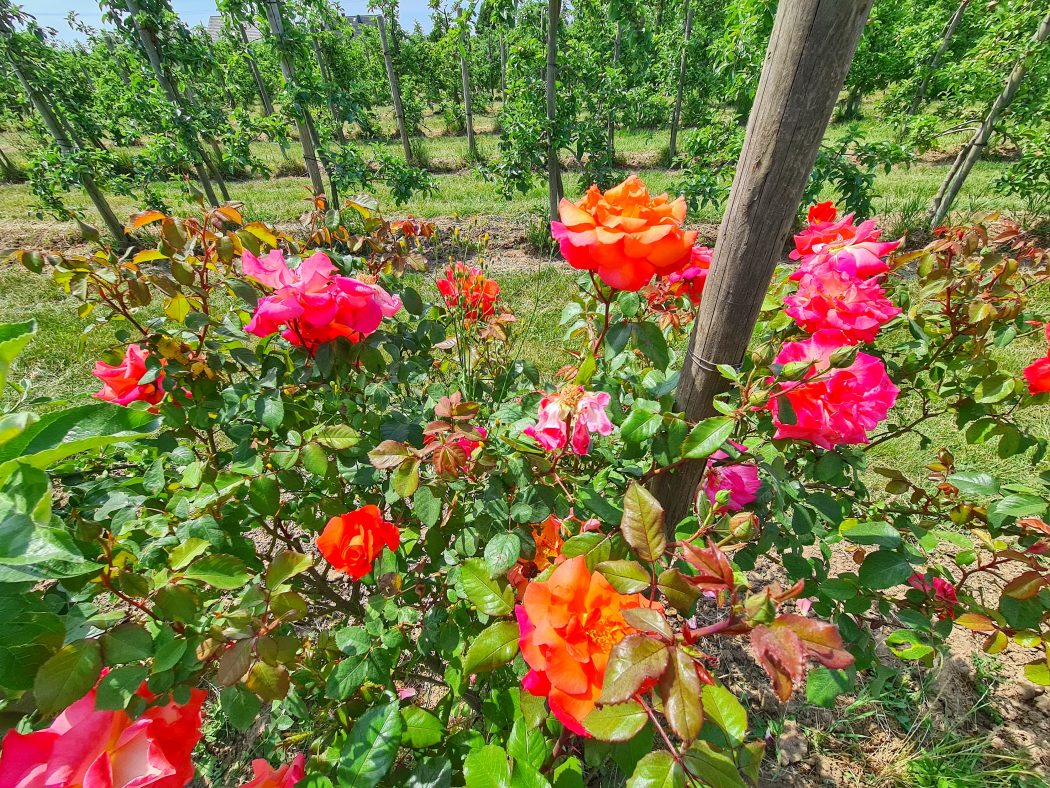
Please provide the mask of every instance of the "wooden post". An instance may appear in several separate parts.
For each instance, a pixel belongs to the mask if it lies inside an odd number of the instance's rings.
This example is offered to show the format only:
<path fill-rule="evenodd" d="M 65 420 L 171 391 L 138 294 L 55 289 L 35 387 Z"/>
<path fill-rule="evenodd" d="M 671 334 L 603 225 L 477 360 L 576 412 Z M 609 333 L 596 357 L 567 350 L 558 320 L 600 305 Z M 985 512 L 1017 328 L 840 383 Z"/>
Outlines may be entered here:
<path fill-rule="evenodd" d="M 468 150 L 468 156 L 472 162 L 477 160 L 477 152 L 473 122 L 472 99 L 469 60 L 468 43 L 465 37 L 461 42 L 460 59 L 461 72 Z"/>
<path fill-rule="evenodd" d="M 270 116 L 274 114 L 274 106 L 254 55 L 250 49 L 250 43 L 243 22 L 234 19 L 233 24 L 238 33 L 243 46 L 248 65 L 257 89 L 258 95 L 262 104 L 265 116 Z"/>
<path fill-rule="evenodd" d="M 561 0 L 548 0 L 546 73 L 546 116 L 549 132 L 547 157 L 548 171 L 548 184 L 550 217 L 552 221 L 558 219 L 558 207 L 561 197 L 561 180 L 559 154 L 556 138 L 556 110 L 557 52 L 558 31 L 561 8 Z"/>
<path fill-rule="evenodd" d="M 739 365 L 743 359 L 763 301 L 813 167 L 822 140 L 872 4 L 872 0 L 781 0 L 778 10 L 736 174 L 719 233 L 701 307 L 690 338 L 677 393 L 677 403 L 688 419 L 695 422 L 716 414 L 712 399 L 725 388 L 725 381 L 715 367 L 720 364 Z M 658 477 L 657 494 L 664 503 L 670 528 L 691 511 L 704 465 L 700 461 L 682 467 L 678 472 Z"/>
<path fill-rule="evenodd" d="M 938 49 L 926 67 L 923 79 L 908 109 L 908 115 L 915 115 L 924 100 L 931 81 L 936 72 L 941 59 L 949 47 L 950 43 L 968 5 L 971 0 L 962 0 L 950 20 L 944 32 Z"/>
<path fill-rule="evenodd" d="M 1029 58 L 1046 40 L 1050 31 L 1050 12 L 1042 20 L 1029 46 L 1016 62 L 1001 93 L 994 101 L 981 125 L 969 143 L 961 150 L 933 202 L 930 209 L 931 227 L 936 227 L 944 221 L 955 199 L 961 190 L 965 181 L 988 144 L 1000 116 L 1013 100 L 1026 72 Z"/>
<path fill-rule="evenodd" d="M 384 16 L 380 13 L 377 17 L 382 52 L 391 92 L 393 106 L 397 125 L 403 148 L 406 163 L 412 164 L 412 155 L 401 96 L 398 77 L 393 62 L 387 39 Z"/>
<path fill-rule="evenodd" d="M 669 164 L 673 164 L 677 151 L 677 139 L 681 114 L 686 76 L 688 46 L 691 34 L 693 10 L 689 0 L 685 0 L 684 36 L 679 68 L 679 76 L 670 132 L 669 151 Z"/>
<path fill-rule="evenodd" d="M 500 79 L 501 101 L 506 102 L 506 82 L 507 60 L 507 51 L 505 37 L 501 31 L 499 40 L 500 60 Z"/>
<path fill-rule="evenodd" d="M 612 106 L 613 102 L 611 97 L 609 97 L 609 111 L 607 133 L 607 150 L 610 163 L 614 160 L 615 152 L 615 118 Z M 616 30 L 614 42 L 613 61 L 613 69 L 618 68 L 621 54 L 622 22 L 618 21 L 616 24 Z"/>
<path fill-rule="evenodd" d="M 308 108 L 296 102 L 295 111 L 295 121 L 304 157 L 304 161 L 311 183 L 311 187 L 315 196 L 326 194 L 321 174 L 312 121 Z M 277 43 L 282 74 L 286 84 L 294 91 L 295 81 L 294 65 L 288 54 L 281 13 L 280 0 L 263 0 L 264 11 L 269 28 Z"/>

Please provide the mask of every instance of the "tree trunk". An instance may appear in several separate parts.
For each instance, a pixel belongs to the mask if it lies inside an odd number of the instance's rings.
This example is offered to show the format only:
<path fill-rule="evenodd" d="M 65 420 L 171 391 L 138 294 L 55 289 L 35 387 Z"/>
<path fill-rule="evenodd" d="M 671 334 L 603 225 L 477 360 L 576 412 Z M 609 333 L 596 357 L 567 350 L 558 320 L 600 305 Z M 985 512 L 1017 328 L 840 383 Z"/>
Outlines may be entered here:
<path fill-rule="evenodd" d="M 669 163 L 673 163 L 677 153 L 677 141 L 686 77 L 688 46 L 691 34 L 693 14 L 693 10 L 689 0 L 686 0 L 685 5 L 684 35 L 679 70 L 679 74 L 675 104 L 674 105 L 670 132 L 669 151 Z"/>
<path fill-rule="evenodd" d="M 250 45 L 245 28 L 240 21 L 235 21 L 235 25 L 244 48 L 249 68 L 256 86 L 258 95 L 266 116 L 274 115 L 274 106 L 254 55 L 250 50 Z"/>
<path fill-rule="evenodd" d="M 944 221 L 955 199 L 961 190 L 965 181 L 982 154 L 991 137 L 998 119 L 1013 100 L 1026 72 L 1029 58 L 1046 40 L 1050 31 L 1050 12 L 1042 20 L 1028 47 L 1015 64 L 1000 95 L 995 99 L 984 120 L 972 139 L 960 152 L 934 200 L 930 209 L 931 227 L 936 227 Z"/>
<path fill-rule="evenodd" d="M 507 55 L 506 42 L 503 34 L 501 32 L 499 41 L 500 57 L 500 78 L 501 100 L 506 103 L 506 83 Z"/>
<path fill-rule="evenodd" d="M 136 0 L 125 0 L 131 22 L 142 46 L 155 77 L 169 102 L 184 115 L 186 111 L 181 96 L 175 88 L 164 67 L 153 32 L 140 24 L 138 18 L 140 11 Z M 220 201 L 215 193 L 211 179 L 218 173 L 214 165 L 210 162 L 202 142 L 194 132 L 186 129 L 181 132 L 187 146 L 196 158 L 192 165 L 207 198 L 212 205 L 219 205 Z"/>
<path fill-rule="evenodd" d="M 719 364 L 739 365 L 743 359 L 774 270 L 782 251 L 873 0 L 781 0 L 778 10 L 736 174 L 719 233 L 700 311 L 692 331 L 677 392 L 677 404 L 691 422 L 714 416 L 713 398 L 724 389 L 726 382 L 717 369 Z M 673 473 L 657 477 L 657 493 L 664 504 L 671 529 L 692 509 L 705 463 L 693 462 Z"/>
<path fill-rule="evenodd" d="M 915 115 L 924 100 L 931 81 L 937 70 L 941 59 L 949 47 L 950 43 L 968 5 L 971 0 L 962 0 L 946 27 L 939 47 L 926 67 L 923 79 L 908 109 L 908 115 Z"/>
<path fill-rule="evenodd" d="M 398 77 L 396 73 L 387 39 L 384 17 L 380 13 L 377 17 L 381 45 L 388 81 L 390 86 L 392 101 L 399 133 L 401 140 L 406 163 L 412 164 L 412 155 L 401 97 Z"/>
<path fill-rule="evenodd" d="M 615 115 L 613 109 L 613 104 L 612 97 L 609 97 L 608 127 L 607 130 L 607 154 L 610 162 L 614 161 L 615 153 Z M 613 60 L 613 65 L 614 71 L 619 65 L 621 53 L 622 23 L 617 21 L 614 43 Z"/>
<path fill-rule="evenodd" d="M 473 122 L 472 97 L 470 78 L 469 55 L 464 40 L 460 54 L 461 77 L 466 126 L 466 132 L 469 158 L 473 161 L 477 161 L 477 152 Z"/>
<path fill-rule="evenodd" d="M 71 154 L 78 148 L 77 143 L 71 137 L 68 127 L 50 104 L 45 96 L 37 90 L 20 64 L 9 57 L 9 61 L 16 78 L 39 115 L 45 127 L 63 154 Z M 79 178 L 82 185 L 102 219 L 113 239 L 115 247 L 122 249 L 127 247 L 129 239 L 123 227 L 105 198 L 95 183 L 91 174 L 85 171 L 81 171 Z M 10 30 L 4 20 L 0 20 L 0 33 L 9 34 Z"/>
<path fill-rule="evenodd" d="M 315 196 L 325 194 L 324 184 L 322 179 L 310 114 L 308 108 L 296 102 L 295 122 L 303 151 L 305 165 L 311 182 L 311 187 Z M 282 74 L 286 84 L 294 91 L 295 81 L 294 66 L 287 50 L 280 5 L 280 0 L 262 0 L 268 26 L 277 43 Z"/>
<path fill-rule="evenodd" d="M 548 148 L 547 155 L 549 204 L 551 221 L 558 220 L 558 207 L 561 197 L 561 180 L 559 154 L 556 130 L 556 111 L 557 53 L 558 31 L 561 8 L 561 0 L 548 0 L 546 72 L 546 117 L 548 128 Z"/>

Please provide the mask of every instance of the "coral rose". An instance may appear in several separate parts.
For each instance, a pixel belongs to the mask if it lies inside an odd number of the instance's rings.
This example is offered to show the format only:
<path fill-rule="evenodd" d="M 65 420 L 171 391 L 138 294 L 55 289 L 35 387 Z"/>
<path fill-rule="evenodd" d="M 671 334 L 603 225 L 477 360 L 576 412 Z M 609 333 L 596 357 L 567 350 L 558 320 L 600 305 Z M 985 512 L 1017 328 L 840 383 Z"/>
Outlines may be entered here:
<path fill-rule="evenodd" d="M 292 788 L 305 777 L 305 756 L 299 752 L 291 762 L 283 765 L 275 770 L 266 759 L 254 759 L 251 764 L 254 776 L 252 780 L 242 785 L 241 788 Z"/>
<path fill-rule="evenodd" d="M 457 261 L 446 268 L 444 277 L 435 282 L 448 307 L 463 310 L 464 318 L 468 324 L 493 315 L 500 293 L 499 285 L 495 280 L 486 276 L 480 268 L 467 265 L 461 261 Z"/>
<path fill-rule="evenodd" d="M 384 520 L 378 507 L 374 505 L 366 505 L 352 512 L 331 518 L 316 541 L 318 549 L 334 568 L 349 575 L 355 580 L 359 580 L 369 573 L 375 560 L 385 546 L 393 552 L 398 548 L 400 539 L 399 531 L 395 525 Z"/>
<path fill-rule="evenodd" d="M 133 344 L 128 347 L 120 364 L 113 366 L 97 360 L 92 374 L 103 383 L 103 388 L 94 394 L 94 397 L 121 405 L 128 405 L 139 400 L 155 406 L 164 396 L 162 385 L 164 377 L 163 372 L 159 372 L 153 382 L 141 384 L 139 382 L 147 373 L 146 361 L 148 354 L 137 344 Z"/>
<path fill-rule="evenodd" d="M 723 451 L 716 451 L 708 461 L 703 484 L 703 488 L 712 504 L 716 505 L 716 496 L 719 491 L 725 490 L 729 491 L 729 500 L 719 511 L 739 511 L 756 500 L 758 491 L 761 485 L 757 465 L 752 462 L 725 463 L 729 456 Z M 744 446 L 734 443 L 737 450 L 746 451 Z"/>
<path fill-rule="evenodd" d="M 956 587 L 950 582 L 940 577 L 934 577 L 928 582 L 922 574 L 916 573 L 909 578 L 908 583 L 911 587 L 932 597 L 936 607 L 940 608 L 939 618 L 954 618 L 955 612 L 955 607 L 958 603 Z"/>
<path fill-rule="evenodd" d="M 274 293 L 261 299 L 251 320 L 245 327 L 246 332 L 262 337 L 269 336 L 283 329 L 282 336 L 293 345 L 314 349 L 317 345 L 343 337 L 356 343 L 375 331 L 384 317 L 391 317 L 401 309 L 401 302 L 377 284 L 364 282 L 351 277 L 334 275 L 337 269 L 325 254 L 318 252 L 306 259 L 296 269 L 290 269 L 279 250 L 273 250 L 261 259 L 246 250 L 241 258 L 244 273 L 268 287 L 276 289 Z"/>
<path fill-rule="evenodd" d="M 884 419 L 896 400 L 899 390 L 889 378 L 881 359 L 860 352 L 848 368 L 831 368 L 830 359 L 835 350 L 848 344 L 847 338 L 839 331 L 823 329 L 805 341 L 785 343 L 773 363 L 808 362 L 813 364 L 802 382 L 780 382 L 781 393 L 771 399 L 769 404 L 776 430 L 774 438 L 806 440 L 827 449 L 842 444 L 864 444 L 868 442 L 868 432 Z M 785 417 L 779 404 L 782 397 L 790 403 L 794 419 Z"/>
<path fill-rule="evenodd" d="M 801 277 L 797 291 L 785 299 L 785 311 L 805 332 L 814 333 L 822 329 L 835 329 L 841 331 L 851 344 L 873 341 L 881 326 L 902 312 L 886 295 L 875 279 L 859 279 L 827 267 L 822 267 Z"/>
<path fill-rule="evenodd" d="M 589 453 L 592 434 L 607 435 L 612 432 L 613 426 L 606 412 L 611 396 L 605 392 L 587 392 L 580 386 L 574 385 L 543 398 L 540 403 L 536 425 L 525 428 L 522 433 L 533 438 L 547 451 L 557 451 L 563 449 L 570 440 L 569 435 L 571 422 L 571 448 L 574 453 L 581 456 Z"/>
<path fill-rule="evenodd" d="M 552 222 L 552 236 L 558 241 L 561 253 L 573 268 L 595 272 L 608 286 L 621 290 L 638 291 L 656 275 L 665 276 L 685 268 L 689 263 L 697 232 L 681 229 L 687 208 L 683 197 L 671 202 L 666 194 L 652 198 L 643 182 L 633 174 L 621 184 L 603 193 L 593 184 L 583 199 L 576 203 L 562 198 L 559 208 L 560 221 Z"/>
<path fill-rule="evenodd" d="M 879 242 L 881 232 L 873 220 L 867 220 L 858 225 L 853 224 L 854 215 L 850 214 L 837 221 L 815 223 L 794 237 L 796 248 L 788 256 L 793 260 L 800 260 L 803 264 L 789 278 L 796 279 L 818 268 L 826 266 L 852 277 L 867 278 L 889 271 L 889 265 L 882 259 L 897 248 L 902 241 Z"/>
<path fill-rule="evenodd" d="M 547 697 L 552 713 L 569 729 L 578 734 L 587 735 L 581 723 L 593 709 L 602 689 L 608 657 L 613 645 L 635 631 L 624 619 L 621 610 L 652 605 L 641 595 L 620 595 L 601 574 L 590 572 L 582 555 L 561 562 L 546 581 L 529 583 L 521 603 L 515 610 L 520 630 L 520 651 L 530 670 L 522 679 L 522 687 L 533 695 Z"/>
<path fill-rule="evenodd" d="M 83 788 L 182 788 L 194 778 L 195 767 L 189 758 L 201 736 L 201 708 L 207 694 L 202 690 L 192 689 L 188 704 L 180 705 L 173 702 L 149 708 L 133 721 L 125 711 L 97 710 L 95 689 L 65 709 L 48 728 L 27 734 L 12 730 L 4 737 L 0 754 L 0 786 L 7 788 L 61 788 L 77 786 Z M 150 702 L 155 698 L 143 685 L 137 693 Z"/>

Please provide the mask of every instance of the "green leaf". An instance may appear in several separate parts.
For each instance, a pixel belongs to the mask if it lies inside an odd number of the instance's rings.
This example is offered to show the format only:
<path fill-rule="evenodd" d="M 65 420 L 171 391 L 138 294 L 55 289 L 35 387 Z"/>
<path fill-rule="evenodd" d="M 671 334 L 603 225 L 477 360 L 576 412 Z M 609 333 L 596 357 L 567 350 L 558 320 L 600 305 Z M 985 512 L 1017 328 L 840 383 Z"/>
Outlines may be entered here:
<path fill-rule="evenodd" d="M 327 454 L 321 446 L 313 442 L 309 442 L 303 448 L 300 456 L 303 467 L 312 475 L 323 478 L 327 473 L 329 466 L 329 462 Z"/>
<path fill-rule="evenodd" d="M 419 488 L 413 496 L 412 505 L 413 514 L 425 525 L 429 527 L 436 525 L 440 519 L 442 511 L 442 504 L 441 499 L 437 497 L 429 487 L 424 486 Z"/>
<path fill-rule="evenodd" d="M 651 586 L 651 579 L 649 574 L 642 565 L 635 561 L 629 560 L 613 560 L 599 563 L 594 570 L 603 575 L 613 588 L 621 594 L 630 594 L 637 593 Z"/>
<path fill-rule="evenodd" d="M 722 685 L 716 684 L 703 686 L 701 693 L 701 699 L 706 716 L 726 734 L 727 739 L 733 747 L 739 746 L 745 739 L 747 732 L 747 713 L 735 695 Z"/>
<path fill-rule="evenodd" d="M 669 658 L 669 650 L 664 643 L 643 635 L 630 635 L 614 645 L 608 659 L 602 693 L 598 701 L 603 704 L 611 704 L 620 703 L 632 698 L 646 680 L 659 678 L 667 667 Z"/>
<path fill-rule="evenodd" d="M 0 323 L 0 394 L 3 393 L 7 375 L 13 362 L 21 352 L 32 337 L 36 333 L 37 327 L 35 320 L 16 323 Z"/>
<path fill-rule="evenodd" d="M 279 395 L 273 395 L 269 396 L 261 396 L 257 399 L 255 409 L 256 415 L 263 425 L 272 431 L 277 431 L 284 419 L 285 411 L 283 402 Z"/>
<path fill-rule="evenodd" d="M 347 788 L 374 788 L 390 770 L 401 741 L 403 729 L 402 718 L 396 701 L 387 705 L 374 707 L 365 712 L 353 726 L 348 740 L 341 752 L 337 766 L 338 784 Z"/>
<path fill-rule="evenodd" d="M 654 496 L 640 484 L 632 481 L 627 490 L 624 499 L 624 511 L 620 527 L 626 541 L 637 553 L 643 561 L 654 562 L 663 556 L 666 550 L 666 538 L 663 508 Z"/>
<path fill-rule="evenodd" d="M 645 726 L 648 717 L 643 707 L 633 699 L 626 702 L 604 706 L 593 711 L 583 720 L 584 727 L 594 737 L 602 741 L 626 741 L 632 738 Z"/>
<path fill-rule="evenodd" d="M 520 537 L 516 533 L 507 532 L 495 535 L 485 547 L 484 557 L 491 576 L 495 578 L 505 575 L 516 563 L 520 557 L 521 543 Z"/>
<path fill-rule="evenodd" d="M 666 369 L 670 363 L 670 355 L 667 342 L 659 326 L 650 322 L 640 322 L 633 327 L 633 334 L 636 345 L 647 358 L 652 361 L 656 368 L 662 370 Z"/>
<path fill-rule="evenodd" d="M 839 532 L 842 537 L 851 542 L 862 545 L 876 545 L 893 549 L 900 545 L 901 539 L 899 531 L 893 526 L 885 521 L 867 522 L 858 522 L 854 520 L 846 520 L 839 526 Z"/>
<path fill-rule="evenodd" d="M 974 390 L 974 401 L 983 404 L 991 404 L 999 402 L 1010 396 L 1015 390 L 1016 382 L 1013 377 L 1002 374 L 994 374 L 980 379 Z"/>
<path fill-rule="evenodd" d="M 834 670 L 821 666 L 813 669 L 808 673 L 806 687 L 806 699 L 808 703 L 825 708 L 833 708 L 836 700 L 840 695 L 851 690 L 853 685 L 849 672 L 844 670 Z"/>
<path fill-rule="evenodd" d="M 435 715 L 417 706 L 410 705 L 401 710 L 403 725 L 402 746 L 418 749 L 433 746 L 441 742 L 445 731 L 444 726 Z"/>
<path fill-rule="evenodd" d="M 352 696 L 360 687 L 368 676 L 369 664 L 366 659 L 354 657 L 348 659 L 344 659 L 337 664 L 329 676 L 325 688 L 325 697 L 334 700 L 345 700 Z"/>
<path fill-rule="evenodd" d="M 11 473 L 10 461 L 15 459 L 37 468 L 46 468 L 74 454 L 140 438 L 150 434 L 160 426 L 160 419 L 154 414 L 105 402 L 98 402 L 47 413 L 16 437 L 0 445 L 0 481 Z"/>
<path fill-rule="evenodd" d="M 639 761 L 634 771 L 627 781 L 626 788 L 684 788 L 686 776 L 682 768 L 667 751 L 660 750 L 648 754 Z"/>
<path fill-rule="evenodd" d="M 356 445 L 360 442 L 361 436 L 358 431 L 347 425 L 327 425 L 315 428 L 307 432 L 307 437 L 324 447 L 336 450 L 343 450 Z"/>
<path fill-rule="evenodd" d="M 266 571 L 265 578 L 266 589 L 273 590 L 292 577 L 307 571 L 312 564 L 312 560 L 309 556 L 290 550 L 286 550 L 277 555 L 270 564 Z"/>
<path fill-rule="evenodd" d="M 1027 680 L 1039 686 L 1050 686 L 1050 660 L 1044 658 L 1026 664 L 1024 667 L 1024 674 Z"/>
<path fill-rule="evenodd" d="M 253 693 L 240 684 L 223 688 L 219 694 L 220 705 L 230 724 L 239 731 L 245 731 L 249 729 L 261 710 L 262 704 L 261 700 Z"/>
<path fill-rule="evenodd" d="M 986 497 L 998 494 L 1000 489 L 999 483 L 991 474 L 973 471 L 975 472 L 961 472 L 953 474 L 947 477 L 947 482 L 958 489 L 963 496 Z"/>
<path fill-rule="evenodd" d="M 682 444 L 682 454 L 683 458 L 698 460 L 706 459 L 720 449 L 730 438 L 735 430 L 736 422 L 728 417 L 711 417 L 697 424 L 690 432 Z"/>
<path fill-rule="evenodd" d="M 193 537 L 189 537 L 175 546 L 169 553 L 169 562 L 172 569 L 177 571 L 182 569 L 203 553 L 211 546 L 209 542 L 203 539 Z"/>
<path fill-rule="evenodd" d="M 98 680 L 102 667 L 101 652 L 99 642 L 93 639 L 76 641 L 65 646 L 43 664 L 37 674 L 33 690 L 37 707 L 42 715 L 49 717 L 57 713 L 89 692 Z"/>
<path fill-rule="evenodd" d="M 933 647 L 922 641 L 918 634 L 910 630 L 896 630 L 887 637 L 886 644 L 897 657 L 908 660 L 919 660 L 931 655 L 934 651 Z"/>
<path fill-rule="evenodd" d="M 391 487 L 400 497 L 406 499 L 411 498 L 419 486 L 420 477 L 419 472 L 420 462 L 419 458 L 413 457 L 407 459 L 397 467 L 391 477 Z"/>
<path fill-rule="evenodd" d="M 879 550 L 868 555 L 864 560 L 859 569 L 859 578 L 862 585 L 868 588 L 878 590 L 890 588 L 904 583 L 910 578 L 914 571 L 912 567 L 903 554 L 886 550 Z"/>
<path fill-rule="evenodd" d="M 126 665 L 109 670 L 99 681 L 96 690 L 96 697 L 95 708 L 101 710 L 121 710 L 125 708 L 148 674 L 146 667 L 139 665 Z"/>
<path fill-rule="evenodd" d="M 153 639 L 143 626 L 130 622 L 121 625 L 103 634 L 101 638 L 102 653 L 106 665 L 116 665 L 146 660 L 153 655 Z"/>
<path fill-rule="evenodd" d="M 452 764 L 447 758 L 425 758 L 420 761 L 406 783 L 406 788 L 450 788 L 452 775 Z"/>
<path fill-rule="evenodd" d="M 506 751 L 501 747 L 489 744 L 472 750 L 465 758 L 463 767 L 466 788 L 510 788 L 511 770 Z"/>
<path fill-rule="evenodd" d="M 465 674 L 488 672 L 508 663 L 517 655 L 519 648 L 520 631 L 516 622 L 501 621 L 492 624 L 482 631 L 469 647 L 464 658 L 463 670 Z"/>
<path fill-rule="evenodd" d="M 256 512 L 264 516 L 274 516 L 280 508 L 280 488 L 276 480 L 269 476 L 257 476 L 250 481 L 248 493 L 249 502 Z"/>
<path fill-rule="evenodd" d="M 508 586 L 503 586 L 491 577 L 487 566 L 482 559 L 473 558 L 465 561 L 461 567 L 460 578 L 464 594 L 481 612 L 493 616 L 503 616 L 513 611 L 513 590 Z"/>
<path fill-rule="evenodd" d="M 676 735 L 686 742 L 694 740 L 699 734 L 703 721 L 703 710 L 700 700 L 701 688 L 697 671 L 692 658 L 679 648 L 671 648 L 668 667 L 662 677 L 660 684 L 661 696 L 664 702 L 664 714 Z"/>
<path fill-rule="evenodd" d="M 214 554 L 206 557 L 192 564 L 183 574 L 187 578 L 203 582 L 215 588 L 223 590 L 235 590 L 244 586 L 250 580 L 250 574 L 246 565 L 240 559 L 230 555 L 222 554 Z"/>
<path fill-rule="evenodd" d="M 746 788 L 733 759 L 728 755 L 716 749 L 706 741 L 698 740 L 692 744 L 690 748 L 685 754 L 686 766 L 692 774 L 702 775 L 703 781 L 713 788 Z"/>

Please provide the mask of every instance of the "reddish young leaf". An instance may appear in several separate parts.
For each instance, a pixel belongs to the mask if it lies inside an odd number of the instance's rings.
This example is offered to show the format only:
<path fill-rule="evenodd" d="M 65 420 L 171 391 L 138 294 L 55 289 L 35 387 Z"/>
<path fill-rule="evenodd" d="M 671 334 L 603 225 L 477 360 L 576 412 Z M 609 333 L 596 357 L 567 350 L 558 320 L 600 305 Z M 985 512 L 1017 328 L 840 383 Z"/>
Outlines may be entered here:
<path fill-rule="evenodd" d="M 806 653 L 812 658 L 831 669 L 843 669 L 853 664 L 854 660 L 853 656 L 843 649 L 842 639 L 836 627 L 831 623 L 790 613 L 786 613 L 779 616 L 773 624 L 774 628 L 787 628 L 796 634 L 800 640 Z"/>
<path fill-rule="evenodd" d="M 1035 597 L 1048 580 L 1038 571 L 1027 571 L 1010 581 L 1002 590 L 1003 595 L 1019 600 L 1026 600 Z"/>
<path fill-rule="evenodd" d="M 702 590 L 715 591 L 731 590 L 735 586 L 732 566 L 724 552 L 710 541 L 707 548 L 697 548 L 687 543 L 683 543 L 684 558 L 697 572 L 696 576 L 686 577 L 689 583 Z"/>
<path fill-rule="evenodd" d="M 776 695 L 782 702 L 786 702 L 792 693 L 795 684 L 802 681 L 804 656 L 802 642 L 793 631 L 785 627 L 773 628 L 759 625 L 751 632 L 751 645 L 759 662 L 771 678 Z"/>

